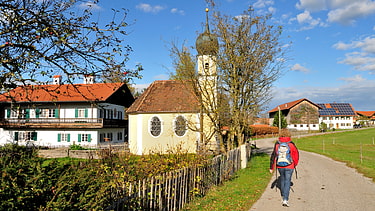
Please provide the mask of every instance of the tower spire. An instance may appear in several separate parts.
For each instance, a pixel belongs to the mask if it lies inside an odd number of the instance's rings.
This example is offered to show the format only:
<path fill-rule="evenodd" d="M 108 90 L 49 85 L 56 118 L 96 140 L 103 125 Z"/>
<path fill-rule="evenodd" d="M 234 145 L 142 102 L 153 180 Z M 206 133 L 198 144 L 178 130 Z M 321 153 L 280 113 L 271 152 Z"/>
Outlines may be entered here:
<path fill-rule="evenodd" d="M 209 9 L 207 8 L 205 9 L 206 13 L 206 21 L 205 32 L 210 33 L 209 27 L 208 16 Z"/>

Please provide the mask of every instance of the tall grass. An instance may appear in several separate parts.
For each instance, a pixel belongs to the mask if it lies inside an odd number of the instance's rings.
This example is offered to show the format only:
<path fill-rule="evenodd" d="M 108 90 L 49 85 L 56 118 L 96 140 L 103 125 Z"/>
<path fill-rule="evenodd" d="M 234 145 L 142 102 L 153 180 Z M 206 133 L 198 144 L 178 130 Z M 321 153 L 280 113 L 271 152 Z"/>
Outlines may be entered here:
<path fill-rule="evenodd" d="M 357 170 L 365 176 L 373 179 L 375 183 L 375 128 L 368 128 L 370 129 L 365 129 L 336 133 L 332 133 L 316 136 L 298 138 L 294 138 L 294 141 L 299 149 L 312 152 L 318 153 L 332 158 L 336 160 L 344 162 L 350 167 L 356 168 Z"/>

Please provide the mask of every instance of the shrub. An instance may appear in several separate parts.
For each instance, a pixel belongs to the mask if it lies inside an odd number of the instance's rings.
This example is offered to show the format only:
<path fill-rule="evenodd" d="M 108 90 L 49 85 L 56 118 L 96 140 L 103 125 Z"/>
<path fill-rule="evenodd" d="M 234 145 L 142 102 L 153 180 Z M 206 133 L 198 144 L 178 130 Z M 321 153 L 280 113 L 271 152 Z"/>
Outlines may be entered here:
<path fill-rule="evenodd" d="M 278 127 L 275 127 L 267 125 L 251 125 L 250 128 L 252 137 L 253 136 L 261 136 L 273 134 L 277 134 L 278 132 Z"/>

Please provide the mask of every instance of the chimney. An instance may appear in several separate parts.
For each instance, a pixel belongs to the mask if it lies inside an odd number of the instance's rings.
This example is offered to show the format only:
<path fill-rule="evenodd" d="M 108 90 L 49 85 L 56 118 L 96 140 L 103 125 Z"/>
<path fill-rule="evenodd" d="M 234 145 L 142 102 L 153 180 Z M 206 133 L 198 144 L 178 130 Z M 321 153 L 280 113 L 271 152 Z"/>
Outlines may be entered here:
<path fill-rule="evenodd" d="M 62 76 L 60 75 L 57 75 L 53 76 L 53 84 L 56 85 L 61 85 L 62 83 Z"/>
<path fill-rule="evenodd" d="M 91 84 L 95 83 L 95 76 L 90 74 L 86 74 L 88 75 L 84 75 L 84 84 Z"/>

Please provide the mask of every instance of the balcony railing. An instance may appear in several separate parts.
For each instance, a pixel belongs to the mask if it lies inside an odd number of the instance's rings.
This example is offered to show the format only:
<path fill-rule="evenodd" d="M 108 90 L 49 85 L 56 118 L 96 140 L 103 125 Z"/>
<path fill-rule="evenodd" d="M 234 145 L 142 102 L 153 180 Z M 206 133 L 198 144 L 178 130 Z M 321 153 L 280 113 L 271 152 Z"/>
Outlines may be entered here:
<path fill-rule="evenodd" d="M 1 119 L 0 123 L 0 127 L 5 128 L 100 128 L 113 127 L 111 128 L 120 127 L 127 127 L 127 121 L 125 120 L 114 119 L 92 118 L 29 118 L 25 119 L 15 118 L 8 118 L 6 119 Z"/>

